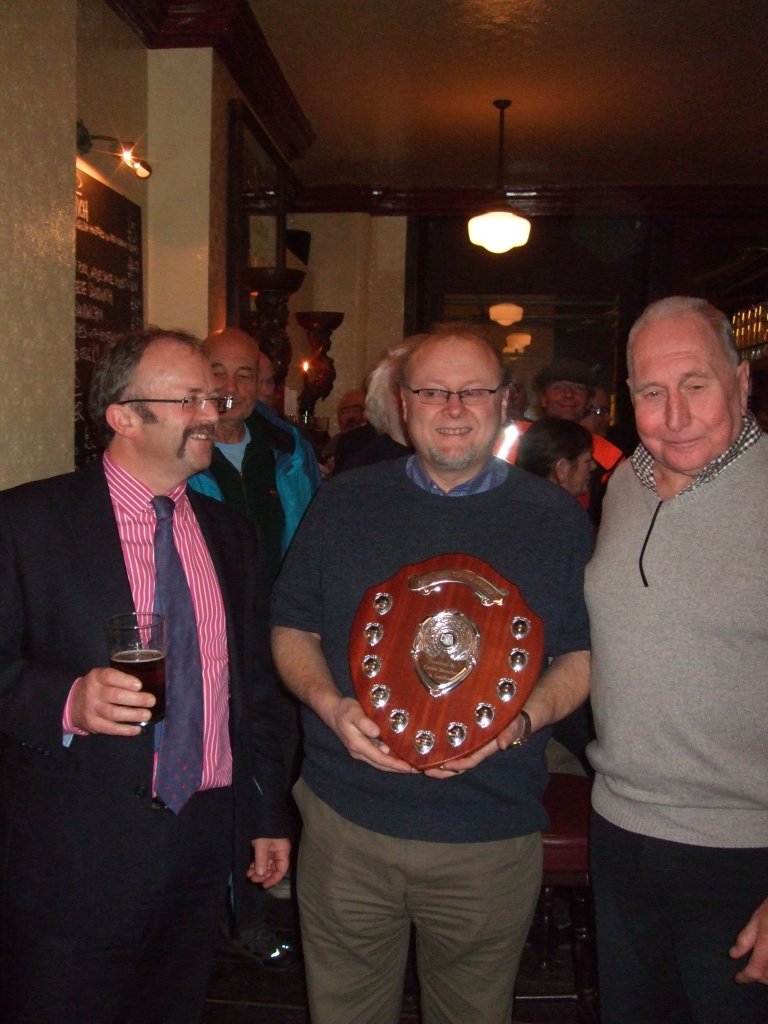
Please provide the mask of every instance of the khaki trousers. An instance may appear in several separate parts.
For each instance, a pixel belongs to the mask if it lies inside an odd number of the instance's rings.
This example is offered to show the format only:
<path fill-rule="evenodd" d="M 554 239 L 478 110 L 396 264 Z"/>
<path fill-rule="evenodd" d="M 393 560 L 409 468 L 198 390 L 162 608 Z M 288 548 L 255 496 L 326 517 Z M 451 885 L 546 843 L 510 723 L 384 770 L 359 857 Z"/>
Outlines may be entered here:
<path fill-rule="evenodd" d="M 311 1024 L 397 1024 L 412 923 L 415 929 L 423 1024 L 507 1024 L 511 1018 L 515 976 L 540 889 L 542 856 L 539 833 L 507 840 L 472 844 L 433 843 L 393 838 L 360 827 L 339 816 L 300 780 L 293 791 L 304 821 L 296 874 Z"/>

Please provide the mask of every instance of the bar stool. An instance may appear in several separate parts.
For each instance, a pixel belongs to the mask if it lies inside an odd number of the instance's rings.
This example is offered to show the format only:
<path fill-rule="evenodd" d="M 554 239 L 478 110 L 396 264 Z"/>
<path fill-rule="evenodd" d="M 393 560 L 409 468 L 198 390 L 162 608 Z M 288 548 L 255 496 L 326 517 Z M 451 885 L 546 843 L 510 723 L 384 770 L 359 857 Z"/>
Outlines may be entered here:
<path fill-rule="evenodd" d="M 588 844 L 591 780 L 581 776 L 552 773 L 543 801 L 550 817 L 550 824 L 543 832 L 543 872 L 542 887 L 531 933 L 531 940 L 541 973 L 546 971 L 558 945 L 558 932 L 554 911 L 556 890 L 566 890 L 570 917 L 569 932 L 575 991 L 568 994 L 518 995 L 516 1001 L 576 1001 L 579 1018 L 587 1024 L 596 1024 L 598 1019 L 592 903 L 589 875 Z"/>

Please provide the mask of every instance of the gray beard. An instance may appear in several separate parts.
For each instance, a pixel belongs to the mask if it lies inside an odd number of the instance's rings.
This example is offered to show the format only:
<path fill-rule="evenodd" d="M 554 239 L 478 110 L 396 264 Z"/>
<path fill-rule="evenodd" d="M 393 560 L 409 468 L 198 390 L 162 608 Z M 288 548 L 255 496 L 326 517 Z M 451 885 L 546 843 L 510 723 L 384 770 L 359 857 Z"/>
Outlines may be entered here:
<path fill-rule="evenodd" d="M 431 463 L 440 469 L 448 471 L 462 471 L 468 468 L 477 459 L 478 453 L 478 448 L 474 445 L 470 445 L 465 453 L 451 457 L 446 455 L 434 448 L 429 448 L 428 451 Z"/>

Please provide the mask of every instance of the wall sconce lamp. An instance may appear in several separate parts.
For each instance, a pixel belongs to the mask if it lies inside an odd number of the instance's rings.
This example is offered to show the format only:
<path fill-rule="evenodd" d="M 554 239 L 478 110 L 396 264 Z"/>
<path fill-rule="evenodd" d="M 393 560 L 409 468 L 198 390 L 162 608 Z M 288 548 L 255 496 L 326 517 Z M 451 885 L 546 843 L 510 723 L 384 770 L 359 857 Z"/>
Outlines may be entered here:
<path fill-rule="evenodd" d="M 493 101 L 493 106 L 499 110 L 499 135 L 496 196 L 497 205 L 486 213 L 470 219 L 467 226 L 470 242 L 494 253 L 504 253 L 512 248 L 525 245 L 528 240 L 531 226 L 529 221 L 512 211 L 506 197 L 506 193 L 503 182 L 504 168 L 504 124 L 505 112 L 512 102 L 507 99 L 498 99 Z"/>
<path fill-rule="evenodd" d="M 84 156 L 92 150 L 94 141 L 110 143 L 108 148 L 103 151 L 121 160 L 138 178 L 147 179 L 152 173 L 152 168 L 147 161 L 134 155 L 132 143 L 123 143 L 115 137 L 90 133 L 84 124 L 82 120 L 78 120 L 76 126 L 76 147 L 79 155 Z"/>

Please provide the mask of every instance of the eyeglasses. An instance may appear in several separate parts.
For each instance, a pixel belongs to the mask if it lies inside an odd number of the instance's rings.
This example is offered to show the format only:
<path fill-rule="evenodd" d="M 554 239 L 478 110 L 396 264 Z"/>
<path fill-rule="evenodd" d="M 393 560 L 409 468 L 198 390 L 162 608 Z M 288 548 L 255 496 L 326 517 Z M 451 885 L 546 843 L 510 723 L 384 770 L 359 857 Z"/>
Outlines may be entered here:
<path fill-rule="evenodd" d="M 590 406 L 587 411 L 598 416 L 606 415 L 609 411 L 607 407 L 595 406 Z"/>
<path fill-rule="evenodd" d="M 440 406 L 448 403 L 452 395 L 456 395 L 462 404 L 468 406 L 480 406 L 489 402 L 491 396 L 497 393 L 505 385 L 500 385 L 493 389 L 487 388 L 471 388 L 455 391 L 433 388 L 421 388 L 415 389 L 405 384 L 405 389 L 416 395 L 421 404 Z"/>
<path fill-rule="evenodd" d="M 132 398 L 119 401 L 113 404 L 122 405 L 136 403 L 151 403 L 176 404 L 181 406 L 182 411 L 194 406 L 203 411 L 213 405 L 220 413 L 232 407 L 233 396 L 189 396 L 182 398 Z"/>

